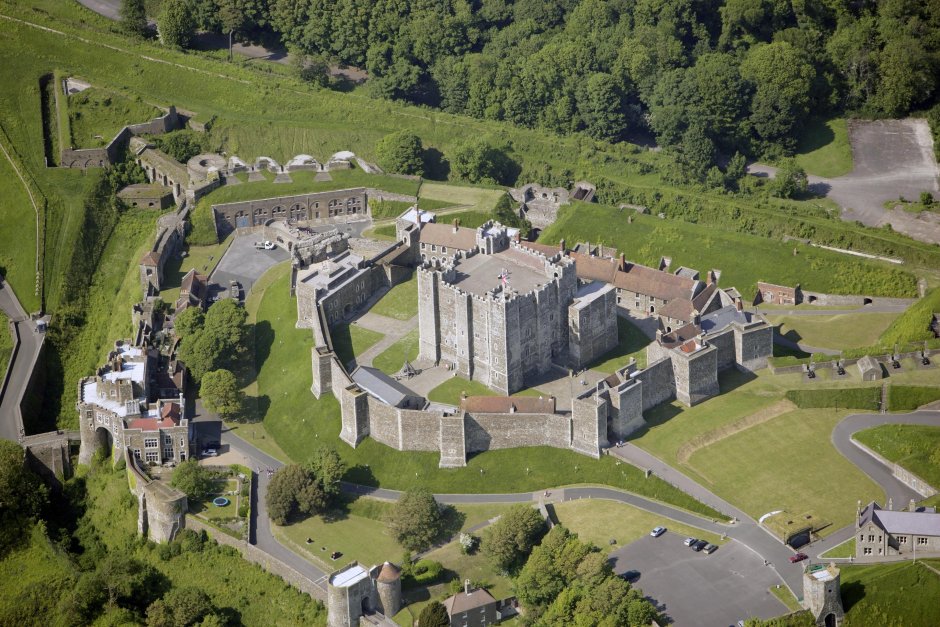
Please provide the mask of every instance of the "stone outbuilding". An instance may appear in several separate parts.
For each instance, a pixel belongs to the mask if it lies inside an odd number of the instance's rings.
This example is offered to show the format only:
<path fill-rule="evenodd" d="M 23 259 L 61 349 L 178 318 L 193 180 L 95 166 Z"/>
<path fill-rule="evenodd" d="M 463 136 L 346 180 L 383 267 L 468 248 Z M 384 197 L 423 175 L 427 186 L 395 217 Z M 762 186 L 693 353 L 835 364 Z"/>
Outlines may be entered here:
<path fill-rule="evenodd" d="M 860 375 L 863 381 L 874 381 L 882 379 L 883 375 L 880 364 L 877 360 L 870 356 L 866 355 L 859 360 L 856 365 L 857 365 Z"/>
<path fill-rule="evenodd" d="M 328 627 L 359 627 L 361 617 L 375 615 L 394 616 L 401 609 L 401 570 L 395 565 L 387 561 L 380 566 L 373 566 L 370 570 L 356 561 L 329 575 L 327 590 Z"/>
<path fill-rule="evenodd" d="M 118 192 L 118 196 L 126 205 L 138 208 L 144 208 L 162 210 L 174 205 L 172 190 L 168 187 L 156 184 L 133 184 L 125 187 Z"/>

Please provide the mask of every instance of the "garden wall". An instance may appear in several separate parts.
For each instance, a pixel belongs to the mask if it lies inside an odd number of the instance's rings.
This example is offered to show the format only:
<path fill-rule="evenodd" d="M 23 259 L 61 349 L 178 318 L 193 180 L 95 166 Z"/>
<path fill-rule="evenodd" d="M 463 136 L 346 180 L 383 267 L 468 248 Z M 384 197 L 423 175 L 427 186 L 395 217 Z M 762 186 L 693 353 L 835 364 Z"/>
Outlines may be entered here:
<path fill-rule="evenodd" d="M 927 498 L 937 494 L 938 490 L 916 475 L 898 464 L 887 459 L 865 445 L 858 441 L 853 436 L 852 443 L 858 448 L 871 456 L 879 462 L 891 470 L 893 476 L 916 492 Z"/>

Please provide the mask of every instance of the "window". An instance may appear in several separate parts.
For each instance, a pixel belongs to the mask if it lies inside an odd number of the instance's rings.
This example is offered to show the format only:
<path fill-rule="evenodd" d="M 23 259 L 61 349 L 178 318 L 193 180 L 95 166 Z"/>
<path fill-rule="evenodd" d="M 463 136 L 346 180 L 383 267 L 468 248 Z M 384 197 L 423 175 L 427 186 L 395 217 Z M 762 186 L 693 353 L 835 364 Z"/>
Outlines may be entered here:
<path fill-rule="evenodd" d="M 157 448 L 158 444 L 158 439 L 156 438 L 145 438 L 144 443 L 145 448 Z"/>
<path fill-rule="evenodd" d="M 875 540 L 875 536 L 873 535 L 869 535 L 868 538 L 868 542 L 874 542 Z"/>
<path fill-rule="evenodd" d="M 898 539 L 899 544 L 907 544 L 907 537 L 905 536 L 899 536 Z"/>
<path fill-rule="evenodd" d="M 137 448 L 133 449 L 134 456 L 138 459 L 140 459 L 141 455 L 141 449 Z"/>
<path fill-rule="evenodd" d="M 926 537 L 918 537 L 917 540 L 917 544 L 920 545 L 927 545 L 928 543 L 928 538 Z"/>
<path fill-rule="evenodd" d="M 431 248 L 432 252 L 436 252 L 437 250 L 437 246 L 433 244 L 432 243 Z"/>
<path fill-rule="evenodd" d="M 173 444 L 172 437 L 170 434 L 165 434 L 164 437 L 164 446 L 168 448 L 172 448 Z"/>
<path fill-rule="evenodd" d="M 869 547 L 865 547 L 863 551 L 863 554 L 866 555 L 871 555 L 872 553 L 872 549 Z"/>
<path fill-rule="evenodd" d="M 180 447 L 183 448 L 185 447 L 185 440 L 182 436 L 180 439 Z"/>
<path fill-rule="evenodd" d="M 158 460 L 158 453 L 154 451 L 155 452 L 147 452 L 146 455 L 146 461 L 149 462 L 156 463 Z"/>
<path fill-rule="evenodd" d="M 864 542 L 864 535 L 862 535 L 860 534 L 859 538 L 859 542 Z"/>
<path fill-rule="evenodd" d="M 447 248 L 446 246 L 442 246 L 442 253 L 446 253 L 447 252 Z"/>

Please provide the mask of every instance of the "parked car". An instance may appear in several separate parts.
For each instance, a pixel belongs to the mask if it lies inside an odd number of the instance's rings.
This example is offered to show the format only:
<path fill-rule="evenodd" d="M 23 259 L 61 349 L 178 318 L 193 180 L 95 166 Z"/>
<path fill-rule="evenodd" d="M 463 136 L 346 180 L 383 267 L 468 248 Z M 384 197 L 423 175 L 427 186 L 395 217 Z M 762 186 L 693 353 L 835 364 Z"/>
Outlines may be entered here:
<path fill-rule="evenodd" d="M 641 574 L 638 570 L 629 570 L 619 575 L 621 578 L 630 583 L 633 583 L 640 579 Z"/>
<path fill-rule="evenodd" d="M 789 561 L 792 563 L 796 563 L 808 559 L 808 555 L 801 552 L 799 552 L 789 557 Z"/>
<path fill-rule="evenodd" d="M 718 546 L 710 543 L 704 547 L 703 552 L 707 554 L 710 554 L 717 550 Z"/>
<path fill-rule="evenodd" d="M 216 449 L 212 448 L 208 448 L 203 450 L 203 455 L 209 457 L 213 457 L 218 456 L 218 452 Z"/>
<path fill-rule="evenodd" d="M 704 540 L 697 540 L 691 547 L 694 551 L 699 552 L 703 550 L 709 543 Z"/>
<path fill-rule="evenodd" d="M 238 300 L 240 297 L 241 287 L 238 281 L 232 280 L 230 283 L 230 294 L 232 298 Z"/>
<path fill-rule="evenodd" d="M 665 527 L 657 526 L 650 532 L 650 536 L 654 537 L 658 537 L 664 534 L 665 533 L 667 529 Z"/>
<path fill-rule="evenodd" d="M 268 240 L 263 241 L 256 241 L 253 246 L 257 249 L 266 250 L 272 250 L 275 248 L 275 244 Z"/>
<path fill-rule="evenodd" d="M 688 547 L 691 547 L 696 541 L 697 543 L 697 539 L 693 537 L 687 537 L 684 541 L 684 545 Z"/>

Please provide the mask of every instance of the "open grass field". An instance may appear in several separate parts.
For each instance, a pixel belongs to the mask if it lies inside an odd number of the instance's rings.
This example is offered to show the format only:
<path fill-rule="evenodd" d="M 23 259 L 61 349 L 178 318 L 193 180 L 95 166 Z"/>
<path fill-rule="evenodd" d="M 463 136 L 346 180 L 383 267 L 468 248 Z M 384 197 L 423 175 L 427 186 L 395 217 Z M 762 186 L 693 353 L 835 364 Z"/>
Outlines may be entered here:
<path fill-rule="evenodd" d="M 857 314 L 798 316 L 781 316 L 767 315 L 767 321 L 777 327 L 780 335 L 792 340 L 803 342 L 810 346 L 837 349 L 859 348 L 876 344 L 883 333 L 900 314 L 894 313 L 861 313 Z"/>
<path fill-rule="evenodd" d="M 808 122 L 798 142 L 796 156 L 797 163 L 809 174 L 827 178 L 833 178 L 850 173 L 853 168 L 852 152 L 848 137 L 846 120 L 841 117 L 828 120 L 814 119 Z"/>
<path fill-rule="evenodd" d="M 648 534 L 655 526 L 662 526 L 673 532 L 702 539 L 715 544 L 721 544 L 725 542 L 717 535 L 661 517 L 623 503 L 598 499 L 586 499 L 553 504 L 559 523 L 578 535 L 581 540 L 595 545 L 605 553 L 627 545 Z M 609 543 L 611 539 L 616 540 L 614 544 Z"/>
<path fill-rule="evenodd" d="M 408 320 L 417 315 L 418 311 L 417 276 L 414 272 L 409 279 L 398 284 L 387 293 L 371 308 L 370 312 L 399 320 Z"/>
<path fill-rule="evenodd" d="M 906 296 L 915 294 L 911 276 L 903 286 L 890 277 L 895 270 L 880 262 L 864 262 L 837 253 L 792 242 L 787 243 L 744 233 L 734 233 L 704 226 L 671 220 L 667 222 L 650 215 L 632 215 L 632 222 L 628 222 L 628 216 L 615 207 L 574 202 L 560 209 L 558 220 L 541 233 L 539 242 L 556 245 L 563 237 L 570 244 L 583 241 L 608 245 L 625 252 L 629 260 L 655 267 L 662 255 L 667 254 L 672 257 L 673 267 L 681 265 L 703 271 L 714 268 L 722 270 L 721 286 L 736 286 L 742 294 L 753 295 L 758 280 L 784 285 L 802 284 L 803 288 L 829 293 L 855 293 L 860 285 L 868 285 L 879 295 Z"/>
<path fill-rule="evenodd" d="M 600 358 L 598 362 L 590 366 L 590 368 L 607 374 L 611 374 L 628 363 L 631 357 L 635 358 L 638 368 L 646 368 L 646 347 L 650 342 L 649 338 L 637 327 L 619 315 L 617 319 L 618 331 L 618 346 Z"/>
<path fill-rule="evenodd" d="M 420 191 L 420 198 L 444 202 L 451 206 L 458 206 L 465 207 L 469 210 L 487 213 L 491 212 L 500 198 L 506 192 L 499 190 L 457 185 L 448 185 L 439 183 L 423 182 Z"/>
<path fill-rule="evenodd" d="M 348 364 L 358 355 L 372 346 L 383 338 L 383 334 L 353 323 L 339 325 L 331 329 L 333 348 L 342 364 Z"/>
<path fill-rule="evenodd" d="M 373 359 L 373 366 L 390 375 L 396 374 L 401 368 L 405 361 L 413 362 L 417 358 L 419 349 L 419 330 L 416 328 L 405 335 Z"/>
<path fill-rule="evenodd" d="M 39 309 L 39 300 L 35 294 L 36 230 L 35 214 L 26 189 L 16 174 L 12 165 L 2 153 L 0 153 L 0 178 L 3 182 L 3 192 L 0 196 L 0 221 L 4 225 L 0 230 L 0 276 L 14 292 L 24 308 L 28 313 Z M 10 149 L 4 141 L 4 148 Z"/>
<path fill-rule="evenodd" d="M 940 488 L 940 428 L 916 425 L 885 425 L 858 432 L 854 438 L 891 461 L 897 463 L 920 477 L 934 487 Z"/>
<path fill-rule="evenodd" d="M 922 563 L 901 562 L 881 565 L 841 565 L 841 589 L 843 605 L 846 612 L 844 626 L 849 627 L 899 627 L 940 624 L 940 603 L 936 602 L 940 595 L 940 575 L 929 569 Z M 933 565 L 937 570 L 938 560 Z"/>
<path fill-rule="evenodd" d="M 736 504 L 754 518 L 775 510 L 784 510 L 792 513 L 813 512 L 833 525 L 820 533 L 825 535 L 852 522 L 857 501 L 867 502 L 885 499 L 882 490 L 850 462 L 834 451 L 829 438 L 832 428 L 849 412 L 833 410 L 796 410 L 782 415 L 719 441 L 693 453 L 688 464 L 708 487 L 724 498 Z"/>
<path fill-rule="evenodd" d="M 128 98 L 112 91 L 99 88 L 93 87 L 67 97 L 72 146 L 76 148 L 93 148 L 106 146 L 123 127 L 129 124 L 145 122 L 164 114 L 162 110 L 137 100 Z"/>

